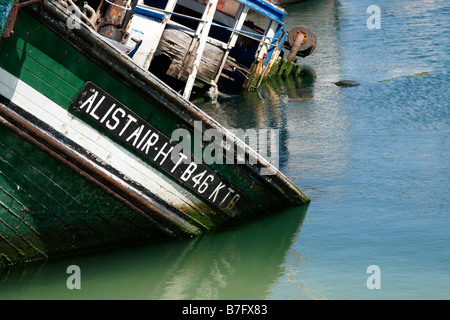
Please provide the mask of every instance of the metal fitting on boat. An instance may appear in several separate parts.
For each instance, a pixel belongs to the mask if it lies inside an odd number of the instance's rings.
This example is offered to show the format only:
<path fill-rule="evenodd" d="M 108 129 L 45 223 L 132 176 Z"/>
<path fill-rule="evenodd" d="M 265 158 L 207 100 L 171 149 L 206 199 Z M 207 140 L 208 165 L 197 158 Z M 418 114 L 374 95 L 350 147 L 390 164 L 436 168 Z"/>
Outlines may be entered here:
<path fill-rule="evenodd" d="M 289 53 L 288 60 L 293 62 L 296 56 L 305 57 L 311 54 L 314 50 L 316 46 L 316 38 L 313 32 L 308 28 L 304 26 L 296 26 L 291 29 L 288 33 L 288 37 L 287 41 L 291 48 L 290 55 Z"/>

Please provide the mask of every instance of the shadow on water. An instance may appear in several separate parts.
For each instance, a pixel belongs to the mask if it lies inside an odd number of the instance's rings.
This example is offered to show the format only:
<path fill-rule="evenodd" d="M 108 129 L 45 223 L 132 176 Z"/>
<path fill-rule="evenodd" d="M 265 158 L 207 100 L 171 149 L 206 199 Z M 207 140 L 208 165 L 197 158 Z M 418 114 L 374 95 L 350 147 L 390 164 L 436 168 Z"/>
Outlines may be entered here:
<path fill-rule="evenodd" d="M 293 208 L 205 237 L 157 243 L 150 246 L 133 247 L 39 264 L 25 264 L 7 268 L 0 272 L 0 299 L 163 299 L 264 299 L 268 293 L 269 289 L 282 273 L 282 266 L 292 243 L 298 235 L 308 206 Z M 66 283 L 69 276 L 66 272 L 69 265 L 78 265 L 81 271 L 81 290 L 68 290 Z"/>

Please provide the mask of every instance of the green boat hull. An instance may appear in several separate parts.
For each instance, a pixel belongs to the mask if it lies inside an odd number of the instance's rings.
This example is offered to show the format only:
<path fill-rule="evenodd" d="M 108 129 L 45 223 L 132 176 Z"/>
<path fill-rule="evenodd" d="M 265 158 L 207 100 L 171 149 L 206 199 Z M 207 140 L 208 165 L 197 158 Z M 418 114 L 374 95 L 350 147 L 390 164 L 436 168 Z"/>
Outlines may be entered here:
<path fill-rule="evenodd" d="M 76 252 L 98 249 L 107 246 L 118 246 L 128 243 L 156 240 L 167 234 L 144 216 L 138 214 L 118 200 L 86 180 L 41 150 L 37 148 L 4 126 L 0 126 L 1 141 L 0 146 L 0 246 L 1 264 L 15 263 L 58 256 Z"/>
<path fill-rule="evenodd" d="M 197 236 L 255 216 L 266 214 L 283 207 L 300 205 L 309 202 L 308 198 L 277 171 L 267 177 L 258 173 L 263 169 L 272 169 L 265 160 L 258 157 L 258 164 L 198 164 L 197 169 L 204 168 L 204 175 L 198 174 L 200 181 L 193 183 L 188 167 L 179 161 L 168 166 L 161 149 L 150 154 L 151 140 L 138 139 L 144 127 L 158 135 L 161 141 L 169 141 L 172 133 L 181 128 L 194 132 L 194 122 L 201 121 L 206 129 L 213 129 L 232 139 L 236 139 L 229 132 L 157 79 L 112 48 L 84 25 L 78 30 L 66 30 L 65 21 L 70 17 L 61 7 L 50 1 L 43 2 L 19 11 L 12 36 L 1 40 L 0 47 L 0 253 L 3 264 L 15 263 L 89 250 L 172 237 Z M 135 129 L 124 125 L 120 135 L 112 129 L 114 122 L 107 114 L 118 114 L 118 107 L 135 120 Z M 91 91 L 101 92 L 113 106 L 102 114 L 103 122 L 98 120 L 103 100 L 95 100 L 96 96 L 86 94 Z M 240 141 L 234 140 L 234 147 L 245 147 Z M 192 140 L 191 147 L 201 142 Z M 137 123 L 142 124 L 142 130 L 138 130 Z M 128 143 L 133 136 L 135 144 Z"/>

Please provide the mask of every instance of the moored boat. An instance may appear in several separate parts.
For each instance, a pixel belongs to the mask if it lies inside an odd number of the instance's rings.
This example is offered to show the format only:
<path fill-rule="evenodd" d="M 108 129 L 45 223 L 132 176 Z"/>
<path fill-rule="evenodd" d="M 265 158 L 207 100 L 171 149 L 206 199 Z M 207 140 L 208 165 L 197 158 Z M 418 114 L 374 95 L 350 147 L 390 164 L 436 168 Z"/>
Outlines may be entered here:
<path fill-rule="evenodd" d="M 310 200 L 269 162 L 215 121 L 131 58 L 130 53 L 78 18 L 72 9 L 57 1 L 45 0 L 33 3 L 3 0 L 1 25 L 0 66 L 0 265 L 54 257 L 67 254 L 171 237 L 197 236 L 284 207 L 305 204 Z M 174 141 L 174 132 L 185 134 L 186 141 Z M 208 139 L 207 132 L 221 139 Z M 225 145 L 227 153 L 217 154 Z"/>

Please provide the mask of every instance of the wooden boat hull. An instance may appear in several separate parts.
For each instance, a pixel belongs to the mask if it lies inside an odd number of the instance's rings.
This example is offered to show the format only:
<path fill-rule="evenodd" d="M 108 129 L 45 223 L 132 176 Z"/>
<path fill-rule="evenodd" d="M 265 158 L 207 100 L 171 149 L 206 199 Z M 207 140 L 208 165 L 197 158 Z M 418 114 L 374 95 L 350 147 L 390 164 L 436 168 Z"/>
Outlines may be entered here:
<path fill-rule="evenodd" d="M 279 208 L 307 203 L 309 199 L 263 158 L 256 154 L 219 124 L 107 43 L 85 26 L 67 32 L 66 23 L 71 16 L 53 1 L 42 2 L 19 12 L 12 35 L 0 43 L 0 213 L 0 264 L 15 263 L 107 247 L 171 237 L 197 236 L 242 220 L 271 212 Z M 195 156 L 186 152 L 188 160 L 171 159 L 169 151 L 174 145 L 170 135 L 179 128 L 193 133 L 197 121 L 206 129 L 214 129 L 232 142 L 233 148 L 245 149 L 246 156 L 258 159 L 255 164 L 225 164 L 194 162 Z M 261 170 L 273 171 L 271 175 L 260 175 Z"/>

